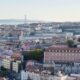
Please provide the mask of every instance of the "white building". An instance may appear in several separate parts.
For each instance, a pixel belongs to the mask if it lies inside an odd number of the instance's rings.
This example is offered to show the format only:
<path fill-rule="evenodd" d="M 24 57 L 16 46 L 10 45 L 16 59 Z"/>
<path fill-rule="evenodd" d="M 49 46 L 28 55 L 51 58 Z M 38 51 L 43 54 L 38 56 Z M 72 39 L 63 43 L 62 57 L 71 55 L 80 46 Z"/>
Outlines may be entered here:
<path fill-rule="evenodd" d="M 15 61 L 17 62 L 12 62 L 12 70 L 16 72 L 19 72 L 19 67 L 21 66 L 19 66 L 21 62 L 19 62 Z"/>
<path fill-rule="evenodd" d="M 2 66 L 7 69 L 10 69 L 16 72 L 19 72 L 21 61 L 17 61 L 15 62 L 12 60 L 8 58 L 4 59 L 2 61 Z"/>
<path fill-rule="evenodd" d="M 9 59 L 3 59 L 2 64 L 4 68 L 9 69 L 11 68 L 11 60 Z"/>
<path fill-rule="evenodd" d="M 33 80 L 67 80 L 68 76 L 61 75 L 57 76 L 53 76 L 48 74 L 38 73 L 31 72 L 27 71 L 21 71 L 21 80 L 27 80 L 28 78 L 28 77 Z"/>

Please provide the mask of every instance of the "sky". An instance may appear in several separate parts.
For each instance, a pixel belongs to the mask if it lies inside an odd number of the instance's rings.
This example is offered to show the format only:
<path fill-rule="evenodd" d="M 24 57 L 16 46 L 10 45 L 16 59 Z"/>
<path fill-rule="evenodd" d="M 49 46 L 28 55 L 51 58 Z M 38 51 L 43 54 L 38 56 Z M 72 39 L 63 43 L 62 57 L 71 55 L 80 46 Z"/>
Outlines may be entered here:
<path fill-rule="evenodd" d="M 80 21 L 80 0 L 0 0 L 0 19 L 24 19 L 24 15 L 26 15 L 28 19 L 37 20 L 52 21 Z"/>

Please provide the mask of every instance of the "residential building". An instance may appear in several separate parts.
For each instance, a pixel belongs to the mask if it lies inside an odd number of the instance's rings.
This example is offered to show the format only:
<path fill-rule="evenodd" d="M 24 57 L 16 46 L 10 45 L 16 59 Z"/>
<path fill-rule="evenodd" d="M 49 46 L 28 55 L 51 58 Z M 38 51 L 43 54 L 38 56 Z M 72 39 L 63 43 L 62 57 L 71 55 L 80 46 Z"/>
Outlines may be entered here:
<path fill-rule="evenodd" d="M 9 69 L 11 68 L 11 60 L 9 59 L 3 59 L 2 64 L 4 68 Z"/>
<path fill-rule="evenodd" d="M 19 72 L 21 68 L 21 61 L 15 61 L 17 62 L 12 62 L 12 70 L 16 72 Z"/>
<path fill-rule="evenodd" d="M 44 71 L 40 73 L 39 71 L 38 73 L 26 71 L 21 71 L 21 80 L 27 80 L 28 78 L 28 77 L 33 80 L 67 80 L 68 76 L 60 74 L 61 75 L 51 75 L 47 73 Z M 73 78 L 72 80 L 74 80 Z"/>

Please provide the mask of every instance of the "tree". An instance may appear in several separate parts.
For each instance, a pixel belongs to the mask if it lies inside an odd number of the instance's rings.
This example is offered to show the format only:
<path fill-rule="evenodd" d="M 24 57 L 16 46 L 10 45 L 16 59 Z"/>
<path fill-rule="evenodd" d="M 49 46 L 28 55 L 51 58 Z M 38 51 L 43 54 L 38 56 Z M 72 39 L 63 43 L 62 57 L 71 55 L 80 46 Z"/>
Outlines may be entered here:
<path fill-rule="evenodd" d="M 7 71 L 7 69 L 5 69 L 2 65 L 1 68 L 2 71 Z"/>
<path fill-rule="evenodd" d="M 32 80 L 28 75 L 28 79 L 26 80 Z"/>
<path fill-rule="evenodd" d="M 44 56 L 43 51 L 44 50 L 36 50 L 32 51 L 28 51 L 22 52 L 24 59 L 25 60 L 35 60 L 41 62 L 43 59 L 43 54 Z"/>
<path fill-rule="evenodd" d="M 78 38 L 78 42 L 80 42 L 80 38 Z"/>
<path fill-rule="evenodd" d="M 1 67 L 0 74 L 1 77 L 7 77 L 8 75 L 8 70 L 3 67 Z"/>
<path fill-rule="evenodd" d="M 74 45 L 74 41 L 72 40 L 68 40 L 67 43 L 69 47 L 73 47 Z"/>
<path fill-rule="evenodd" d="M 9 35 L 9 37 L 12 37 L 13 36 L 10 32 Z"/>

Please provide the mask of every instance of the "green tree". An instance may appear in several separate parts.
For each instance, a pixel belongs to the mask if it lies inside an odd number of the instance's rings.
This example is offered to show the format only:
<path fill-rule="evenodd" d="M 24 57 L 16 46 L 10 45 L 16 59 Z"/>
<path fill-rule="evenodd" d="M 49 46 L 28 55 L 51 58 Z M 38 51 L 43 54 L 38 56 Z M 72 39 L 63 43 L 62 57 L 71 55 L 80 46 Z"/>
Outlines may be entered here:
<path fill-rule="evenodd" d="M 8 75 L 8 70 L 3 67 L 1 67 L 0 74 L 1 77 L 7 77 Z"/>
<path fill-rule="evenodd" d="M 24 60 L 33 60 L 42 61 L 43 57 L 44 53 L 43 55 L 43 50 L 36 50 L 32 51 L 28 51 L 22 52 L 23 56 L 24 56 Z"/>
<path fill-rule="evenodd" d="M 69 47 L 74 47 L 74 41 L 72 40 L 68 40 L 67 43 Z"/>

